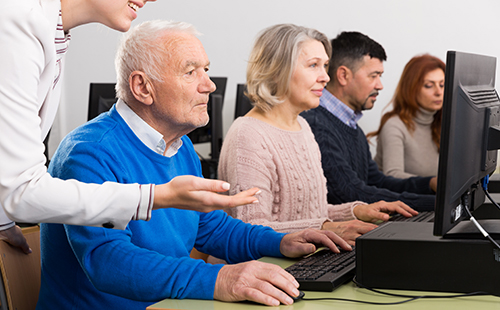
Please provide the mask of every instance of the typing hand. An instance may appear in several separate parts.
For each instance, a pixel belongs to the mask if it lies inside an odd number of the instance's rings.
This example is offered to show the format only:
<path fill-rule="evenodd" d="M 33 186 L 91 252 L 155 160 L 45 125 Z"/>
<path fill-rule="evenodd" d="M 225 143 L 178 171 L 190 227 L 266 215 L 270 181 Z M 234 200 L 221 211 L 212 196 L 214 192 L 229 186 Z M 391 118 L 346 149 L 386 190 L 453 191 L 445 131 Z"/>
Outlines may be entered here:
<path fill-rule="evenodd" d="M 7 242 L 13 246 L 18 248 L 26 254 L 30 254 L 32 251 L 27 243 L 27 242 L 24 236 L 20 227 L 16 225 L 8 229 L 1 231 L 0 232 L 0 240 L 3 240 Z"/>
<path fill-rule="evenodd" d="M 325 230 L 334 232 L 349 244 L 354 246 L 356 238 L 370 231 L 378 226 L 374 224 L 365 222 L 358 220 L 350 220 L 352 221 L 332 222 L 324 222 L 322 229 Z"/>
<path fill-rule="evenodd" d="M 218 193 L 229 190 L 229 183 L 221 181 L 205 179 L 193 176 L 180 176 L 173 179 L 168 183 L 155 186 L 154 209 L 166 208 L 170 207 L 204 212 L 208 212 L 219 209 L 225 209 L 257 202 L 257 200 L 254 196 L 258 191 L 257 187 L 239 193 L 233 196 L 223 195 Z"/>
<path fill-rule="evenodd" d="M 280 250 L 283 255 L 289 257 L 300 257 L 314 252 L 319 247 L 327 247 L 332 251 L 338 253 L 340 252 L 336 245 L 339 245 L 342 249 L 350 251 L 352 249 L 346 241 L 332 231 L 312 229 L 306 229 L 295 233 L 291 233 L 284 236 L 280 244 Z"/>
<path fill-rule="evenodd" d="M 353 212 L 356 217 L 360 220 L 367 222 L 387 221 L 390 218 L 389 213 L 398 213 L 406 217 L 410 217 L 414 216 L 419 213 L 404 203 L 400 201 L 390 202 L 380 201 L 375 203 L 366 205 L 359 205 L 354 208 Z"/>
<path fill-rule="evenodd" d="M 279 306 L 280 303 L 287 305 L 294 303 L 290 296 L 298 296 L 299 294 L 297 281 L 287 272 L 277 265 L 254 261 L 232 265 L 225 265 L 219 272 L 216 282 L 214 293 L 214 299 L 218 300 L 231 302 L 247 300 L 252 301 L 270 306 Z"/>

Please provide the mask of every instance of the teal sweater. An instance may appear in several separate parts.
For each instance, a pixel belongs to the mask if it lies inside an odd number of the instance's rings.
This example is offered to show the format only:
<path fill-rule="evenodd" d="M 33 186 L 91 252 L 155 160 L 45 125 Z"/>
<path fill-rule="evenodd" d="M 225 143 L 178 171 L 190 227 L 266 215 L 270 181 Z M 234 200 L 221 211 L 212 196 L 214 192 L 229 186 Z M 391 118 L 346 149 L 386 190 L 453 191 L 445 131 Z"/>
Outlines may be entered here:
<path fill-rule="evenodd" d="M 206 213 L 174 209 L 152 210 L 152 219 L 148 221 L 132 221 L 125 230 L 53 224 L 43 224 L 41 228 L 42 258 L 42 282 L 37 309 L 144 309 L 152 303 L 167 298 L 187 298 L 212 299 L 217 276 L 222 265 L 211 265 L 189 257 L 192 247 L 232 263 L 256 259 L 265 256 L 281 256 L 279 246 L 283 236 L 266 227 L 249 225 L 228 216 L 222 210 Z M 192 175 L 201 176 L 200 162 L 191 142 L 186 136 L 182 137 L 183 145 L 175 156 L 168 158 L 153 152 L 139 140 L 113 107 L 111 111 L 76 129 L 64 139 L 53 158 L 49 168 L 52 175 L 64 179 L 76 179 L 84 182 L 101 183 L 108 181 L 123 183 L 163 184 L 180 175 Z"/>

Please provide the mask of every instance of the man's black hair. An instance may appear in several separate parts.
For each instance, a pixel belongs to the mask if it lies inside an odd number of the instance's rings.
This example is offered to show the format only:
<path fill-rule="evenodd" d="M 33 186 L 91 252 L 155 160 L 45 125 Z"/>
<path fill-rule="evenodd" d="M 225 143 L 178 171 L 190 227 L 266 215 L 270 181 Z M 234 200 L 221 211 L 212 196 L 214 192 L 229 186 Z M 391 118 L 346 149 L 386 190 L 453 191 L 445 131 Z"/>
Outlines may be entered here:
<path fill-rule="evenodd" d="M 358 70 L 357 66 L 362 59 L 367 55 L 371 58 L 376 58 L 382 61 L 387 61 L 387 56 L 383 47 L 378 43 L 362 33 L 356 32 L 343 32 L 331 41 L 332 47 L 332 56 L 330 60 L 329 71 L 328 73 L 331 79 L 333 79 L 338 68 L 343 65 L 354 71 Z"/>

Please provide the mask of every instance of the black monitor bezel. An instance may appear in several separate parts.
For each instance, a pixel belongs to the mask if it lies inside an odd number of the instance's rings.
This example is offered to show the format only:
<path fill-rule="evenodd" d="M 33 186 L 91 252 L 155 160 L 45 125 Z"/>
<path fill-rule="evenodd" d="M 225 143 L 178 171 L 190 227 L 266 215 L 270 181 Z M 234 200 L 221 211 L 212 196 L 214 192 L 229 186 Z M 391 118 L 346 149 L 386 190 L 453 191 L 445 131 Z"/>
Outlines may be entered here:
<path fill-rule="evenodd" d="M 495 89 L 496 58 L 488 56 L 452 51 L 448 51 L 447 56 L 443 107 L 438 180 L 434 224 L 434 235 L 443 236 L 461 221 L 467 218 L 467 214 L 463 208 L 467 208 L 472 212 L 484 202 L 484 193 L 481 187 L 481 180 L 486 176 L 492 174 L 496 167 L 496 151 L 487 151 L 488 130 L 491 125 L 490 120 L 492 109 L 497 109 L 499 104 Z M 468 94 L 472 93 L 477 89 L 488 89 L 496 95 L 496 102 L 490 102 L 484 103 L 473 98 Z M 467 166 L 462 165 L 462 168 L 472 170 L 460 176 L 462 182 L 454 183 L 457 173 L 461 173 L 461 167 L 456 167 L 458 162 L 467 162 Z M 476 117 L 476 126 L 464 127 L 457 127 L 463 125 L 457 119 L 463 120 L 469 117 Z M 467 147 L 464 141 L 475 141 L 474 146 Z M 466 108 L 457 104 L 464 104 L 464 100 L 470 105 Z M 480 158 L 481 159 L 472 161 L 462 158 Z M 466 109 L 474 112 L 463 115 Z M 470 137 L 477 137 L 476 141 Z M 468 131 L 464 134 L 464 128 Z"/>

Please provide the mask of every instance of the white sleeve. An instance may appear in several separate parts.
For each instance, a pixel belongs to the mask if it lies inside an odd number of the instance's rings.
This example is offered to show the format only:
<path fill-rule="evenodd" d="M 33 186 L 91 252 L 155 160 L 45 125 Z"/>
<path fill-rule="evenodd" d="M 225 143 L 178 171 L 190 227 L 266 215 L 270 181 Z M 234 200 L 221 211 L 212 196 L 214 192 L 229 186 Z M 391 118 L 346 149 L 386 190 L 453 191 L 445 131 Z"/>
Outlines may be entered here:
<path fill-rule="evenodd" d="M 151 216 L 152 196 L 152 186 L 141 186 L 137 184 L 126 185 L 114 183 L 106 183 L 102 185 L 86 184 L 72 180 L 65 181 L 51 177 L 46 170 L 41 126 L 43 114 L 48 105 L 59 104 L 50 100 L 59 97 L 52 89 L 55 69 L 54 58 L 56 54 L 54 44 L 55 25 L 49 22 L 39 5 L 40 1 L 26 0 L 2 3 L 0 14 L 0 178 L 0 203 L 10 219 L 21 222 L 46 222 L 108 227 L 124 229 L 131 219 L 147 219 Z M 7 220 L 0 213 L 0 220 Z"/>

